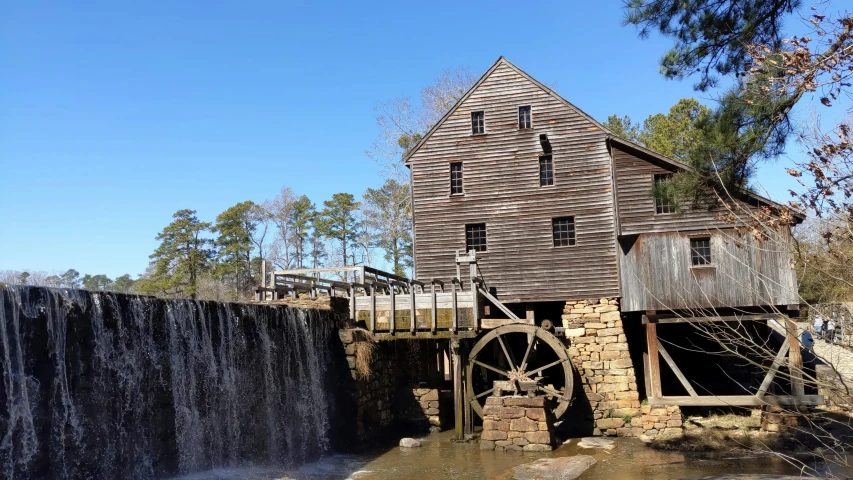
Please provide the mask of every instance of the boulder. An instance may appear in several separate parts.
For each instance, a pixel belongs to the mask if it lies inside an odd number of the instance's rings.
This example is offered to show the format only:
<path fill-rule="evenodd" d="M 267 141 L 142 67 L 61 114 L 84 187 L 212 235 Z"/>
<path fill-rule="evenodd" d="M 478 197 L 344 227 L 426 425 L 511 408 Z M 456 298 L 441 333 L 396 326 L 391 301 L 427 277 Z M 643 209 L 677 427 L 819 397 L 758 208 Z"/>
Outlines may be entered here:
<path fill-rule="evenodd" d="M 512 469 L 512 480 L 572 480 L 577 478 L 596 462 L 594 457 L 587 455 L 576 455 L 574 456 L 555 458 L 543 458 L 531 463 L 521 465 Z"/>
<path fill-rule="evenodd" d="M 400 440 L 399 445 L 400 447 L 407 448 L 414 448 L 421 447 L 421 443 L 419 440 L 412 438 L 408 438 L 408 437 Z"/>
<path fill-rule="evenodd" d="M 613 440 L 597 437 L 587 437 L 580 440 L 578 446 L 582 448 L 602 448 L 608 450 L 615 448 L 615 444 Z"/>

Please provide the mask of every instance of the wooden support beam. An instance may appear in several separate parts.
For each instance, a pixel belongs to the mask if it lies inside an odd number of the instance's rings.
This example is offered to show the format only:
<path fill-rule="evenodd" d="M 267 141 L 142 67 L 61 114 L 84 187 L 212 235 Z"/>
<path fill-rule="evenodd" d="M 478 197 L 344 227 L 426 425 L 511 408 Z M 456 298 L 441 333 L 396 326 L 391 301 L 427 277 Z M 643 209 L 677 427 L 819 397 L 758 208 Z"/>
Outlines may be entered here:
<path fill-rule="evenodd" d="M 351 322 L 354 326 L 356 321 L 355 296 L 355 286 L 350 286 L 348 290 L 349 301 L 350 319 Z M 330 295 L 331 297 L 331 292 Z M 331 303 L 331 298 L 330 301 Z"/>
<path fill-rule="evenodd" d="M 823 395 L 783 396 L 766 396 L 760 397 L 752 395 L 733 395 L 731 396 L 700 396 L 696 397 L 684 396 L 650 397 L 648 401 L 650 405 L 655 406 L 677 405 L 678 406 L 760 406 L 769 405 L 792 406 L 817 406 L 825 404 Z"/>
<path fill-rule="evenodd" d="M 790 341 L 786 338 L 770 367 L 757 393 L 757 396 L 764 396 L 769 388 L 779 368 L 786 357 L 787 354 L 790 347 Z"/>
<path fill-rule="evenodd" d="M 649 359 L 649 368 L 651 391 L 648 397 L 662 397 L 660 377 L 660 371 L 658 349 L 658 341 L 656 331 L 656 324 L 650 323 L 646 325 L 647 348 Z"/>
<path fill-rule="evenodd" d="M 510 310 L 501 302 L 493 296 L 486 290 L 482 288 L 479 288 L 478 291 L 487 299 L 491 302 L 506 315 L 511 319 L 518 320 L 520 318 Z"/>
<path fill-rule="evenodd" d="M 395 315 L 396 311 L 395 304 L 395 290 L 392 285 L 390 289 L 390 310 L 389 329 L 391 334 L 395 334 Z"/>
<path fill-rule="evenodd" d="M 681 383 L 691 397 L 697 397 L 698 395 L 672 359 L 658 338 L 657 340 L 657 347 L 659 352 Z"/>
<path fill-rule="evenodd" d="M 680 323 L 715 322 L 731 322 L 754 321 L 766 321 L 784 318 L 783 314 L 766 313 L 768 314 L 752 314 L 725 316 L 711 316 L 689 317 L 666 317 L 642 315 L 642 324 L 657 324 Z"/>
<path fill-rule="evenodd" d="M 457 297 L 456 288 L 459 280 L 454 278 L 451 282 L 452 323 L 451 328 L 451 332 L 458 332 L 458 312 Z"/>
<path fill-rule="evenodd" d="M 414 285 L 410 287 L 410 331 L 413 335 L 417 329 L 417 324 L 416 295 Z"/>
<path fill-rule="evenodd" d="M 463 428 L 464 418 L 463 405 L 464 399 L 462 375 L 463 369 L 461 359 L 460 345 L 459 341 L 455 339 L 451 341 L 451 347 L 453 370 L 453 385 L 454 407 L 454 417 L 455 435 L 457 440 L 462 440 L 464 437 Z"/>
<path fill-rule="evenodd" d="M 437 329 L 437 302 L 436 285 L 434 281 L 431 285 L 431 319 L 430 332 L 435 333 Z"/>
<path fill-rule="evenodd" d="M 369 286 L 370 306 L 370 323 L 369 328 L 371 333 L 375 333 L 376 329 L 376 291 L 375 286 L 371 285 Z"/>
<path fill-rule="evenodd" d="M 650 369 L 649 362 L 649 356 L 648 352 L 643 352 L 643 366 L 644 378 L 645 394 L 647 398 L 652 396 L 651 379 Z"/>
<path fill-rule="evenodd" d="M 804 396 L 803 369 L 802 357 L 800 347 L 800 342 L 797 333 L 797 326 L 793 319 L 786 318 L 787 339 L 790 345 L 789 352 L 789 367 L 791 380 L 792 394 L 795 396 Z"/>

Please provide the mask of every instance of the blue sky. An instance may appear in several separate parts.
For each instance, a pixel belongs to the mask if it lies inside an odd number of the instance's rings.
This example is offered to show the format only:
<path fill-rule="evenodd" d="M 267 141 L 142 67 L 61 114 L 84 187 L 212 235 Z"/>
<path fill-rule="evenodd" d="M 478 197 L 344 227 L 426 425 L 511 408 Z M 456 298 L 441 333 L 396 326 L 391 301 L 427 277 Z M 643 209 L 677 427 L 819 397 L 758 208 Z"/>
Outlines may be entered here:
<path fill-rule="evenodd" d="M 263 201 L 287 186 L 319 203 L 341 190 L 359 195 L 379 182 L 376 165 L 363 154 L 377 135 L 374 106 L 379 101 L 405 95 L 415 97 L 443 68 L 465 66 L 481 73 L 502 54 L 600 121 L 615 112 L 637 119 L 666 110 L 680 98 L 695 95 L 689 82 L 667 81 L 658 74 L 658 60 L 671 43 L 664 39 L 639 40 L 633 27 L 622 27 L 622 1 L 550 2 L 518 9 L 518 2 L 339 2 L 52 2 L 6 1 L 0 26 L 0 269 L 63 270 L 73 268 L 85 273 L 136 274 L 143 272 L 157 243 L 154 238 L 179 208 L 195 209 L 207 221 L 241 200 Z M 785 200 L 790 182 L 779 165 L 763 168 L 759 181 L 776 197 Z"/>

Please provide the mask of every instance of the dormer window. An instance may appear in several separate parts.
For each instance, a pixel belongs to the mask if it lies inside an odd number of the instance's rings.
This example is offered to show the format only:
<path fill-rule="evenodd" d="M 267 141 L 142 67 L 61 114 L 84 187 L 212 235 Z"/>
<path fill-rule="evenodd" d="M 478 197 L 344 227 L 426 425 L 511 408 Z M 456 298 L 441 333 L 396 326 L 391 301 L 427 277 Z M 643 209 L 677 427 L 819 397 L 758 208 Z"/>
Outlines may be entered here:
<path fill-rule="evenodd" d="M 531 106 L 520 106 L 519 109 L 519 129 L 528 129 L 532 127 L 531 112 Z"/>
<path fill-rule="evenodd" d="M 483 134 L 485 133 L 484 128 L 484 111 L 479 111 L 477 112 L 472 112 L 471 116 L 472 120 L 472 132 L 474 135 Z"/>

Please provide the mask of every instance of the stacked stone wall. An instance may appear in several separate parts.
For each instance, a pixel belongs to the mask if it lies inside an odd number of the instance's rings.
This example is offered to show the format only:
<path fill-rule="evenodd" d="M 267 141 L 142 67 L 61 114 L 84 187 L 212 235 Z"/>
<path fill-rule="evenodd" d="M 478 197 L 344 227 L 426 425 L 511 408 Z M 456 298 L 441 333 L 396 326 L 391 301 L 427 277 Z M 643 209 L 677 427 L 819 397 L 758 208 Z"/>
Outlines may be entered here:
<path fill-rule="evenodd" d="M 642 416 L 635 423 L 642 427 L 642 432 L 636 436 L 645 436 L 645 439 L 651 440 L 677 437 L 683 433 L 683 421 L 680 407 L 676 406 L 655 406 L 643 405 L 641 409 Z"/>
<path fill-rule="evenodd" d="M 388 427 L 393 419 L 392 405 L 395 392 L 395 384 L 396 374 L 394 356 L 395 352 L 385 343 L 376 345 L 373 355 L 370 374 L 366 376 L 360 375 L 356 368 L 356 353 L 358 341 L 368 341 L 361 337 L 361 332 L 349 329 L 343 329 L 338 331 L 345 348 L 346 358 L 350 373 L 355 383 L 355 390 L 354 394 L 357 411 L 356 424 L 357 437 L 361 440 L 369 440 L 378 435 Z"/>
<path fill-rule="evenodd" d="M 623 324 L 618 298 L 602 298 L 589 300 L 568 301 L 563 309 L 562 322 L 568 343 L 568 353 L 580 377 L 582 388 L 590 407 L 588 422 L 593 424 L 592 435 L 625 436 L 648 435 L 647 430 L 655 437 L 661 429 L 658 417 L 667 416 L 662 429 L 677 428 L 666 424 L 677 414 L 664 412 L 660 415 L 649 415 L 641 406 L 636 374 Z M 677 415 L 679 423 L 681 419 L 679 410 Z"/>
<path fill-rule="evenodd" d="M 484 419 L 483 426 L 483 431 L 480 438 L 480 450 L 511 451 L 551 451 L 554 443 L 553 422 L 548 416 L 543 397 L 503 396 L 492 396 L 487 398 L 483 410 Z"/>
<path fill-rule="evenodd" d="M 430 430 L 435 431 L 439 431 L 442 425 L 440 413 L 440 392 L 438 389 L 424 388 L 416 388 L 411 390 L 418 408 L 419 419 L 426 419 L 430 426 Z"/>

